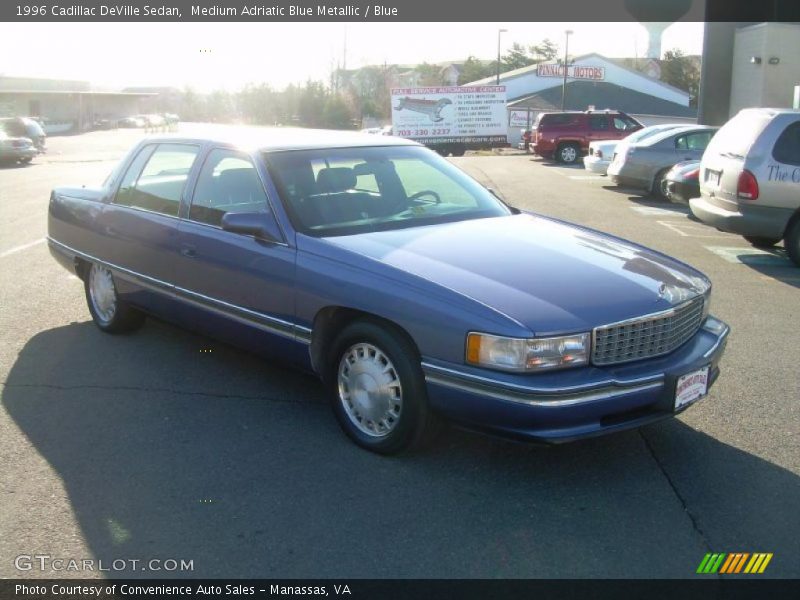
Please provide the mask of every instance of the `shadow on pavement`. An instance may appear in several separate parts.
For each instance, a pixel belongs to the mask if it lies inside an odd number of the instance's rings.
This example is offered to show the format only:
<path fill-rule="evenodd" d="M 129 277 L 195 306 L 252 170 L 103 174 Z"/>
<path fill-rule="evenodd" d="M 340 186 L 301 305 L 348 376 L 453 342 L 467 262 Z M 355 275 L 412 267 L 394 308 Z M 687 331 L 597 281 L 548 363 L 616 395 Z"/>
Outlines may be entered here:
<path fill-rule="evenodd" d="M 21 350 L 2 394 L 2 407 L 62 481 L 88 547 L 99 560 L 165 558 L 193 560 L 194 571 L 163 576 L 231 577 L 692 577 L 705 552 L 775 552 L 770 573 L 798 576 L 797 508 L 800 504 L 800 479 L 789 471 L 695 431 L 678 420 L 634 432 L 553 448 L 515 444 L 449 429 L 427 452 L 387 459 L 359 450 L 341 434 L 314 379 L 149 319 L 143 330 L 131 336 L 107 336 L 88 323 L 76 323 L 39 333 Z M 17 501 L 36 488 L 22 477 L 12 483 Z M 157 576 L 161 574 L 124 571 L 113 576 Z M 686 500 L 695 528 L 680 499 Z"/>

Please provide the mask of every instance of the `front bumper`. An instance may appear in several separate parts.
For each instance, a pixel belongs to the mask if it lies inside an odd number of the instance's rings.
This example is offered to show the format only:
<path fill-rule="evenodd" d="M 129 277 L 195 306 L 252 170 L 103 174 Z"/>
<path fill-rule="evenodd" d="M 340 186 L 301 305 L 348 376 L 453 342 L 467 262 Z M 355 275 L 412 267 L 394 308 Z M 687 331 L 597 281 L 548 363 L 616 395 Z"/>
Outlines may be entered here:
<path fill-rule="evenodd" d="M 446 417 L 467 427 L 513 438 L 552 443 L 565 442 L 638 427 L 683 412 L 685 406 L 676 412 L 674 406 L 676 381 L 681 376 L 706 366 L 710 366 L 709 389 L 719 375 L 719 362 L 726 345 L 729 326 L 711 316 L 691 340 L 673 352 L 661 357 L 609 367 L 590 367 L 532 375 L 501 373 L 425 359 L 423 365 L 431 406 Z"/>
<path fill-rule="evenodd" d="M 792 215 L 792 210 L 749 204 L 739 203 L 715 197 L 711 198 L 699 197 L 690 199 L 689 203 L 692 213 L 700 220 L 722 231 L 749 236 L 779 239 L 783 237 L 787 225 Z"/>

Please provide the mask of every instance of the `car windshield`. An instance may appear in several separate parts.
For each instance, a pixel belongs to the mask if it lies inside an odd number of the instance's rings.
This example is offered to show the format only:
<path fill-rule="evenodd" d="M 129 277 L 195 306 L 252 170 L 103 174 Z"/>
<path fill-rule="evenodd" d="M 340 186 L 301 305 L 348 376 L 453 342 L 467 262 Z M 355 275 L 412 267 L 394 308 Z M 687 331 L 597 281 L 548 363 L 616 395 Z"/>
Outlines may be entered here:
<path fill-rule="evenodd" d="M 633 143 L 638 142 L 663 132 L 680 127 L 680 125 L 668 125 L 666 126 L 654 126 L 645 128 L 633 133 L 625 138 L 625 141 Z"/>
<path fill-rule="evenodd" d="M 346 235 L 374 231 L 403 228 L 452 221 L 509 215 L 512 211 L 486 189 L 432 151 L 418 146 L 387 146 L 274 152 L 265 154 L 266 163 L 293 224 L 301 232 L 316 236 Z"/>

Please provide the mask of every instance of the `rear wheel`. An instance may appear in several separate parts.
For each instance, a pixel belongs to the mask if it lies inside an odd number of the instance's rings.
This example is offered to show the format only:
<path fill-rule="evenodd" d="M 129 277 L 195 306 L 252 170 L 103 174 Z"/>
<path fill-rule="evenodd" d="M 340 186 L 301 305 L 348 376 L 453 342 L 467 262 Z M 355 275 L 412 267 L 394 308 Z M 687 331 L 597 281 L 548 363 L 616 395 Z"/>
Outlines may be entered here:
<path fill-rule="evenodd" d="M 568 143 L 560 145 L 556 153 L 556 157 L 559 162 L 566 164 L 573 164 L 578 160 L 580 153 L 579 145 L 572 143 Z"/>
<path fill-rule="evenodd" d="M 653 183 L 652 194 L 660 200 L 667 200 L 668 198 L 667 182 L 666 177 L 669 169 L 663 169 L 657 173 Z"/>
<path fill-rule="evenodd" d="M 745 240 L 755 247 L 771 247 L 775 245 L 780 242 L 780 238 L 771 238 L 752 236 L 743 236 Z"/>
<path fill-rule="evenodd" d="M 456 144 L 452 146 L 452 155 L 455 157 L 460 157 L 465 155 L 466 149 L 465 145 L 461 144 Z"/>
<path fill-rule="evenodd" d="M 85 293 L 90 313 L 96 325 L 103 331 L 109 333 L 120 333 L 132 331 L 141 326 L 144 320 L 144 315 L 123 301 L 118 295 L 111 270 L 103 266 L 92 263 L 84 277 Z"/>
<path fill-rule="evenodd" d="M 379 454 L 393 454 L 419 447 L 432 438 L 438 428 L 439 419 L 428 406 L 427 392 L 418 354 L 406 337 L 393 328 L 371 320 L 362 320 L 349 325 L 338 335 L 331 348 L 327 363 L 326 383 L 335 415 L 344 432 L 359 446 Z"/>
<path fill-rule="evenodd" d="M 787 253 L 792 261 L 798 266 L 800 266 L 800 218 L 796 218 L 787 230 L 784 240 Z"/>

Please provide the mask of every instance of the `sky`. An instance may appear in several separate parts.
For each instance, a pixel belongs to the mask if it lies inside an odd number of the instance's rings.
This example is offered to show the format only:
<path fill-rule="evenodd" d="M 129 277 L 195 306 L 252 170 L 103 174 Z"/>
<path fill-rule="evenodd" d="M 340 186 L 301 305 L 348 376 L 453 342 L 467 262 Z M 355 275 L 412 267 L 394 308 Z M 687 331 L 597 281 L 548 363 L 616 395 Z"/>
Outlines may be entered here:
<path fill-rule="evenodd" d="M 638 23 L 196 23 L 100 23 L 0 23 L 0 75 L 88 80 L 97 87 L 116 88 L 131 86 L 190 86 L 199 91 L 218 89 L 237 90 L 246 84 L 266 82 L 278 89 L 310 79 L 327 81 L 332 69 L 342 62 L 346 43 L 346 64 L 349 69 L 371 64 L 436 62 L 466 59 L 470 55 L 485 59 L 496 58 L 499 28 L 508 30 L 500 38 L 503 52 L 515 42 L 529 46 L 548 38 L 555 42 L 563 53 L 564 31 L 570 28 L 569 51 L 571 56 L 595 52 L 611 57 L 643 56 L 647 47 L 648 32 Z M 663 34 L 662 51 L 678 47 L 687 54 L 701 54 L 704 23 L 689 22 L 672 24 Z"/>

